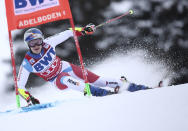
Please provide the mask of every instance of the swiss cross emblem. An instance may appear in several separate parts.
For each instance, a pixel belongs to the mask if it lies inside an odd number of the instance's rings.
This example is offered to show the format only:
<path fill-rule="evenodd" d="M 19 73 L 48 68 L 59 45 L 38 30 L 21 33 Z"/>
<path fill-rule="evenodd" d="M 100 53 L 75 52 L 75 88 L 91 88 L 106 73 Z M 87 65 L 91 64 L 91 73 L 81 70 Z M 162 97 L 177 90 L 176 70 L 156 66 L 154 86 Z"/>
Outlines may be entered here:
<path fill-rule="evenodd" d="M 32 57 L 30 60 L 31 65 L 32 64 L 36 62 L 35 61 Z"/>

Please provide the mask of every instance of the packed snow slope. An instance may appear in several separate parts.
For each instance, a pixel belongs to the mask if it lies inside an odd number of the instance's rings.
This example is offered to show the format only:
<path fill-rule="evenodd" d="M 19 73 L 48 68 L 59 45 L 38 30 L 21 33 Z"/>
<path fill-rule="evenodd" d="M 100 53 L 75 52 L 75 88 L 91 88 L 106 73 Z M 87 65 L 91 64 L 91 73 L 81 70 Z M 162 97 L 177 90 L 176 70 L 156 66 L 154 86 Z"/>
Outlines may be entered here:
<path fill-rule="evenodd" d="M 175 86 L 168 86 L 161 88 L 157 88 L 150 90 L 137 91 L 132 93 L 126 91 L 119 94 L 103 97 L 84 97 L 82 93 L 71 90 L 59 91 L 58 89 L 47 84 L 43 87 L 31 89 L 30 92 L 42 102 L 40 103 L 59 101 L 59 103 L 54 107 L 41 110 L 24 113 L 18 113 L 0 114 L 0 131 L 43 131 L 63 131 L 61 130 L 68 131 L 188 131 L 188 84 L 186 84 Z M 91 67 L 91 70 L 101 75 L 105 76 L 118 77 L 126 73 L 128 79 L 137 83 L 153 86 L 157 85 L 158 81 L 165 78 L 165 82 L 168 82 L 170 78 L 164 77 L 167 71 L 164 65 L 159 64 L 159 62 L 153 63 L 145 63 L 142 56 L 144 56 L 143 51 L 135 51 L 135 53 L 132 52 L 126 56 L 115 55 L 95 65 L 95 67 Z M 14 99 L 5 104 L 3 107 L 7 109 L 11 109 L 16 107 Z M 14 94 L 8 98 L 15 99 Z M 21 99 L 22 105 L 25 105 L 24 101 Z M 3 111 L 1 107 L 0 111 Z"/>
<path fill-rule="evenodd" d="M 168 87 L 158 88 L 151 90 L 138 91 L 133 93 L 128 92 L 124 92 L 120 94 L 110 96 L 102 97 L 93 97 L 89 98 L 85 97 L 78 92 L 72 91 L 67 91 L 64 95 L 64 99 L 62 99 L 60 104 L 55 107 L 50 108 L 42 110 L 25 113 L 16 114 L 18 113 L 0 115 L 0 124 L 1 122 L 0 131 L 20 131 L 24 130 L 31 131 L 53 131 L 97 131 L 187 131 L 188 129 L 188 84 L 183 85 L 175 86 Z M 54 93 L 54 97 L 56 96 Z"/>

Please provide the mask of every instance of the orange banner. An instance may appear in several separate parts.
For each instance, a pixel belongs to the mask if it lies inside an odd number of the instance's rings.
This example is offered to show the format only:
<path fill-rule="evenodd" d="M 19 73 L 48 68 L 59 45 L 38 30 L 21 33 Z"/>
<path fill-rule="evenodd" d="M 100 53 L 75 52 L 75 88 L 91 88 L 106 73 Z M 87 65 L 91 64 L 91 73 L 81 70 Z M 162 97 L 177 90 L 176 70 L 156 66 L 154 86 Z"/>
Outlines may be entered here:
<path fill-rule="evenodd" d="M 9 31 L 11 30 L 18 29 L 26 28 L 35 26 L 46 23 L 63 19 L 68 19 L 72 18 L 72 16 L 68 0 L 5 0 L 6 7 L 6 11 L 8 27 Z"/>

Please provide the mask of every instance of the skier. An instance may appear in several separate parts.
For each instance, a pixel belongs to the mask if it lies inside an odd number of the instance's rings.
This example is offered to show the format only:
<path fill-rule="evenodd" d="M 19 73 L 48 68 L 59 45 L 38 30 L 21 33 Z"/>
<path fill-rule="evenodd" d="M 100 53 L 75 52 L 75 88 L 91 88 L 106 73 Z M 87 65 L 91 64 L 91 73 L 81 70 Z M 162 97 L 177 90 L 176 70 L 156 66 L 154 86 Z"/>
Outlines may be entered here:
<path fill-rule="evenodd" d="M 44 39 L 42 32 L 36 28 L 31 28 L 25 32 L 24 37 L 24 42 L 28 45 L 29 49 L 24 58 L 20 67 L 18 77 L 18 91 L 21 96 L 25 99 L 28 104 L 28 106 L 34 104 L 40 104 L 39 100 L 31 95 L 26 89 L 25 86 L 29 77 L 30 73 L 34 73 L 45 80 L 53 84 L 61 90 L 70 88 L 85 93 L 85 84 L 83 78 L 82 72 L 80 67 L 70 63 L 62 60 L 57 56 L 56 57 L 55 47 L 69 38 L 73 36 L 73 30 L 69 29 L 62 32 L 53 36 Z M 87 70 L 87 76 L 90 86 L 90 91 L 93 96 L 104 96 L 118 93 L 120 91 L 124 90 L 133 91 L 145 89 L 150 89 L 145 86 L 140 86 L 128 84 L 125 77 L 119 79 L 111 78 L 105 78 L 97 75 Z M 90 35 L 94 33 L 95 29 L 95 24 L 90 24 L 82 28 L 76 28 L 76 35 L 79 36 Z M 114 88 L 113 92 L 99 87 L 109 87 Z"/>

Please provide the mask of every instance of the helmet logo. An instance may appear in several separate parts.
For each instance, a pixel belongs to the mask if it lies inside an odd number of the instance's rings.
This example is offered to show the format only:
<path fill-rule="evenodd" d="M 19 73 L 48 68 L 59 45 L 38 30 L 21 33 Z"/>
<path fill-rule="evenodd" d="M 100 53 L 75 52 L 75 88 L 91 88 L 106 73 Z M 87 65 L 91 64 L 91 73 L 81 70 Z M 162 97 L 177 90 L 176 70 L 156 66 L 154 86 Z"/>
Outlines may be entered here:
<path fill-rule="evenodd" d="M 24 35 L 24 40 L 27 45 L 29 41 L 40 38 L 43 39 L 44 39 L 42 33 L 39 29 L 35 28 L 30 28 L 32 29 L 27 30 Z"/>
<path fill-rule="evenodd" d="M 35 33 L 31 33 L 26 39 L 25 41 L 29 41 L 37 38 L 37 34 Z"/>

